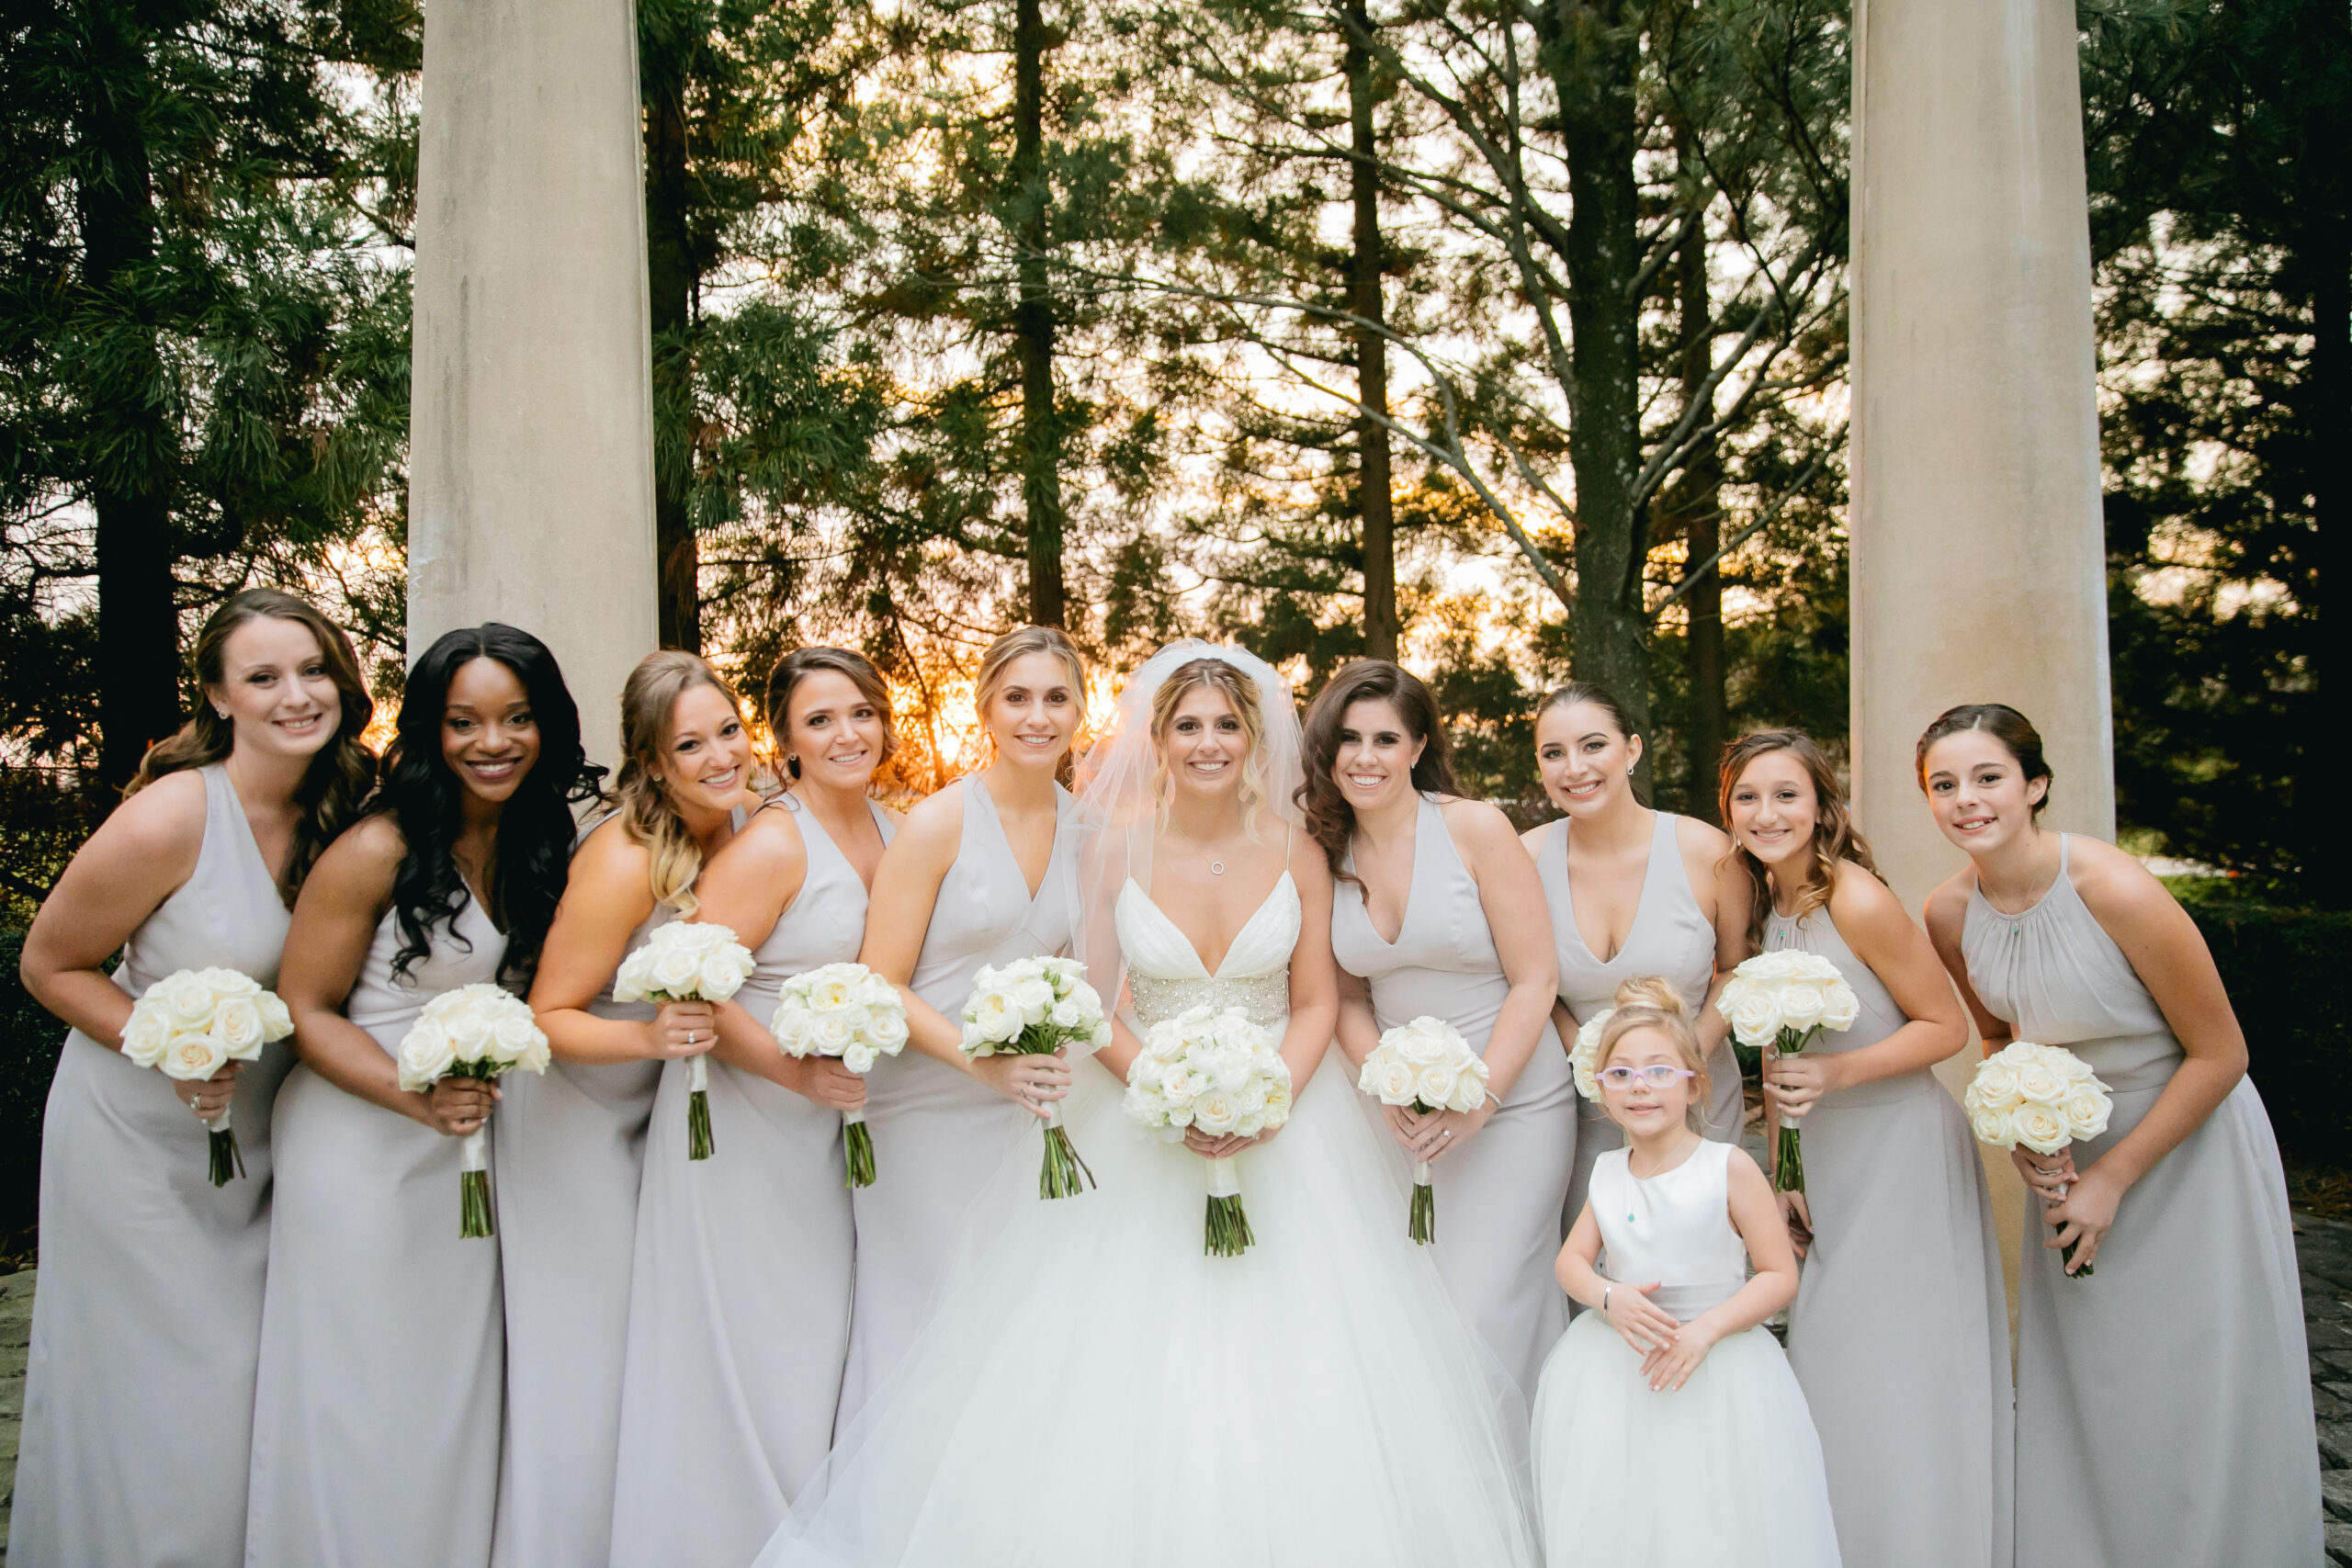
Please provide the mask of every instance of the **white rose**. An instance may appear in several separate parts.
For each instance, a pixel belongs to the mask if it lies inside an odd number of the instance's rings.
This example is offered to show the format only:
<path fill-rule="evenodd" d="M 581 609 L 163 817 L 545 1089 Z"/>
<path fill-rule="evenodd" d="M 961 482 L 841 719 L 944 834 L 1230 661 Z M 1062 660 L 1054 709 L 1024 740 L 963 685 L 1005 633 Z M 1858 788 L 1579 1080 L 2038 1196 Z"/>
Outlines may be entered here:
<path fill-rule="evenodd" d="M 1439 1110 L 1452 1109 L 1459 1092 L 1460 1074 L 1458 1068 L 1449 1061 L 1420 1066 L 1416 1076 L 1414 1098 L 1425 1106 Z"/>
<path fill-rule="evenodd" d="M 401 1042 L 399 1056 L 400 1085 L 403 1090 L 418 1093 L 449 1072 L 457 1059 L 447 1033 L 435 1019 L 423 1018 L 410 1027 Z"/>
<path fill-rule="evenodd" d="M 209 1079 L 225 1066 L 230 1057 L 220 1042 L 209 1033 L 180 1030 L 172 1035 L 165 1045 L 161 1066 L 166 1075 L 179 1080 L 189 1081 Z"/>
<path fill-rule="evenodd" d="M 220 1041 L 231 1057 L 248 1060 L 257 1058 L 264 1038 L 263 1019 L 252 998 L 233 996 L 221 998 L 215 1007 L 210 1032 Z"/>
<path fill-rule="evenodd" d="M 175 1029 L 162 1008 L 135 1005 L 122 1032 L 122 1049 L 125 1056 L 139 1066 L 153 1068 L 160 1063 Z"/>
<path fill-rule="evenodd" d="M 808 1055 L 811 1047 L 811 1013 L 797 1006 L 787 1005 L 780 1008 L 771 1021 L 771 1032 L 782 1053 L 797 1057 Z"/>
<path fill-rule="evenodd" d="M 684 946 L 673 946 L 653 953 L 645 970 L 642 985 L 648 994 L 658 992 L 673 999 L 682 999 L 693 996 L 702 971 L 700 955 Z"/>
<path fill-rule="evenodd" d="M 1076 1005 L 1089 1018 L 1099 1016 L 1102 1011 L 1102 999 L 1096 989 L 1083 980 L 1072 979 L 1064 994 L 1065 999 Z"/>
<path fill-rule="evenodd" d="M 1979 1107 L 1969 1112 L 1972 1133 L 1980 1142 L 1992 1145 L 2005 1147 L 2013 1145 L 2016 1141 L 2007 1113 L 2003 1110 L 1994 1107 Z"/>
<path fill-rule="evenodd" d="M 835 1011 L 815 1013 L 808 1016 L 808 1033 L 809 1046 L 816 1054 L 831 1057 L 841 1057 L 856 1039 L 855 1032 L 845 1014 Z"/>
<path fill-rule="evenodd" d="M 293 1032 L 293 1024 L 288 1006 L 276 993 L 265 990 L 258 993 L 253 999 L 262 1018 L 264 1040 L 270 1041 L 284 1039 Z"/>
<path fill-rule="evenodd" d="M 1383 1043 L 1391 1043 L 1400 1058 L 1417 1069 L 1443 1060 L 1446 1054 L 1443 1043 L 1434 1032 L 1423 1027 L 1419 1020 L 1384 1035 Z"/>
<path fill-rule="evenodd" d="M 2052 1046 L 2051 1053 L 2053 1066 L 2072 1083 L 2080 1084 L 2095 1081 L 2095 1072 L 2091 1065 L 2069 1050 Z"/>
<path fill-rule="evenodd" d="M 1184 1063 L 1179 1062 L 1166 1066 L 1160 1077 L 1159 1092 L 1171 1107 L 1190 1105 L 1200 1092 L 1202 1086 L 1198 1076 Z"/>
<path fill-rule="evenodd" d="M 213 987 L 196 971 L 180 971 L 164 977 L 149 989 L 147 996 L 153 999 L 175 1032 L 201 1031 L 208 1027 L 218 998 Z"/>
<path fill-rule="evenodd" d="M 2018 1143 L 2038 1154 L 2053 1155 L 2072 1142 L 2068 1121 L 2064 1113 L 2051 1106 L 2030 1102 L 2018 1109 L 2010 1118 L 2010 1124 Z"/>
<path fill-rule="evenodd" d="M 1239 1091 L 1239 1100 L 1243 1114 L 1247 1118 L 1262 1114 L 1272 1086 L 1269 1079 L 1261 1076 L 1252 1076 Z"/>
<path fill-rule="evenodd" d="M 1760 988 L 1743 991 L 1735 1003 L 1729 996 L 1723 998 L 1724 1014 L 1740 1043 L 1758 1049 L 1776 1041 L 1781 1020 L 1781 1008 L 1772 995 Z"/>
<path fill-rule="evenodd" d="M 1159 1092 L 1165 1077 L 1166 1067 L 1159 1060 L 1147 1054 L 1138 1054 L 1128 1069 L 1127 1081 L 1130 1087 L 1137 1087 L 1155 1093 Z"/>
<path fill-rule="evenodd" d="M 852 999 L 852 987 L 845 977 L 821 970 L 811 976 L 808 990 L 808 1002 L 811 1008 L 819 1010 L 837 1009 L 848 1006 Z"/>
<path fill-rule="evenodd" d="M 2016 1075 L 2018 1092 L 2025 1100 L 2045 1105 L 2054 1105 L 2064 1098 L 2070 1087 L 2064 1075 L 2046 1063 L 2034 1062 L 2018 1070 Z"/>
<path fill-rule="evenodd" d="M 526 1063 L 539 1059 L 548 1049 L 545 1032 L 538 1027 L 526 1006 L 498 1009 L 492 1032 L 492 1055 L 498 1061 L 527 1070 Z"/>
<path fill-rule="evenodd" d="M 1281 1126 L 1288 1120 L 1293 1105 L 1292 1089 L 1285 1074 L 1283 1079 L 1269 1086 L 1264 1111 L 1266 1124 L 1270 1127 Z"/>
<path fill-rule="evenodd" d="M 1825 1028 L 1837 1032 L 1847 1032 L 1858 1021 L 1860 1010 L 1859 996 L 1851 986 L 1841 979 L 1826 988 L 1824 1010 L 1820 1021 Z"/>
<path fill-rule="evenodd" d="M 1076 1032 L 1091 1022 L 1086 1010 L 1073 999 L 1065 998 L 1055 1003 L 1048 1012 L 1047 1021 L 1052 1026 L 1064 1031 Z"/>
<path fill-rule="evenodd" d="M 458 1060 L 469 1062 L 480 1061 L 492 1056 L 494 1039 L 494 1024 L 480 1009 L 468 1006 L 452 1008 L 441 1021 Z"/>
<path fill-rule="evenodd" d="M 1813 983 L 1796 982 L 1787 987 L 1781 994 L 1781 1023 L 1782 1029 L 1793 1031 L 1802 1035 L 1822 1022 L 1826 1012 L 1826 1000 L 1819 987 Z"/>
<path fill-rule="evenodd" d="M 750 976 L 754 967 L 746 950 L 731 944 L 706 956 L 699 969 L 699 994 L 706 1001 L 724 1001 L 734 996 Z"/>
<path fill-rule="evenodd" d="M 1026 1024 L 1043 1023 L 1057 999 L 1052 985 L 1041 976 L 1016 980 L 1008 989 L 1010 998 L 1020 1010 Z"/>
<path fill-rule="evenodd" d="M 871 1044 L 854 1043 L 844 1051 L 842 1059 L 843 1066 L 853 1072 L 863 1075 L 870 1071 L 878 1060 L 878 1053 Z"/>
<path fill-rule="evenodd" d="M 1413 1066 L 1396 1055 L 1374 1056 L 1366 1062 L 1362 1079 L 1363 1089 L 1377 1096 L 1385 1105 L 1401 1105 L 1408 1103 L 1414 1097 L 1417 1075 Z"/>
<path fill-rule="evenodd" d="M 909 1030 L 903 1011 L 895 1006 L 877 1009 L 874 1012 L 866 1032 L 868 1041 L 875 1049 L 885 1054 L 897 1054 L 909 1041 Z"/>
<path fill-rule="evenodd" d="M 1996 1056 L 1986 1060 L 1978 1066 L 1971 1080 L 1968 1092 L 1980 1105 L 1997 1110 L 2004 1110 L 2020 1098 L 2018 1075 L 2013 1066 Z"/>
<path fill-rule="evenodd" d="M 1202 1131 L 1212 1135 L 1222 1135 L 1236 1131 L 1242 1116 L 1238 1096 L 1222 1089 L 1214 1089 L 1198 1097 L 1193 1103 L 1193 1122 Z"/>
<path fill-rule="evenodd" d="M 2075 1085 L 2064 1100 L 2062 1107 L 2073 1142 L 2097 1138 L 2107 1131 L 2111 1111 L 2111 1101 L 2106 1093 L 2091 1084 Z"/>
<path fill-rule="evenodd" d="M 1026 1025 L 1021 1010 L 1006 991 L 992 989 L 976 995 L 967 1008 L 967 1017 L 976 1041 L 984 1045 L 1001 1045 L 1015 1040 Z"/>

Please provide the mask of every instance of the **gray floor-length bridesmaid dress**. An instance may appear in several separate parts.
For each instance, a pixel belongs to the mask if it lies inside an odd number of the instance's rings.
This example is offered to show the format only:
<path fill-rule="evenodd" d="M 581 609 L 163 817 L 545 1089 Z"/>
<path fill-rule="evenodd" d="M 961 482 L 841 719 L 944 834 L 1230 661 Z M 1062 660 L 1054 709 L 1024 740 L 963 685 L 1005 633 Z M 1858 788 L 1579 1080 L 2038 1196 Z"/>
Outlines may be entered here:
<path fill-rule="evenodd" d="M 243 1559 L 252 1413 L 264 1294 L 272 1188 L 272 1103 L 294 1056 L 283 1041 L 241 1072 L 231 1110 L 246 1174 L 217 1189 L 209 1183 L 208 1134 L 168 1078 L 74 1031 L 68 1033 L 45 1107 L 40 1198 L 40 1280 L 30 1340 L 8 1560 L 23 1568 L 130 1564 L 211 1568 Z M 207 800 L 204 836 L 194 872 L 130 937 L 113 980 L 133 998 L 178 969 L 223 966 L 274 986 L 289 917 L 223 766 L 201 768 Z"/>
<path fill-rule="evenodd" d="M 1656 812 L 1652 846 L 1634 920 L 1618 953 L 1603 963 L 1588 948 L 1577 923 L 1567 869 L 1569 820 L 1555 821 L 1539 842 L 1535 857 L 1555 936 L 1560 998 L 1579 1024 L 1614 1005 L 1617 989 L 1627 978 L 1666 978 L 1695 1018 L 1712 985 L 1718 937 L 1690 885 L 1679 851 L 1673 813 Z M 1702 1133 L 1714 1142 L 1737 1143 L 1745 1119 L 1738 1064 L 1727 1035 L 1709 1057 L 1710 1091 L 1702 1114 Z M 1605 1150 L 1623 1146 L 1623 1134 L 1600 1106 L 1577 1096 L 1578 1126 L 1575 1167 L 1562 1216 L 1563 1236 L 1584 1207 L 1592 1164 Z"/>
<path fill-rule="evenodd" d="M 1883 1568 L 2009 1568 L 2012 1528 L 2013 1410 L 2006 1292 L 1983 1167 L 1964 1114 L 1928 1068 L 1832 1092 L 1801 1120 L 1806 1194 L 1815 1231 L 1789 1320 L 1787 1350 L 1820 1437 L 1841 1554 L 1847 1562 Z M 1823 1032 L 1807 1055 L 1857 1051 L 1885 1040 L 1909 1021 L 1883 984 L 1850 950 L 1824 908 L 1799 918 L 1768 914 L 1763 948 L 1808 952 L 1830 960 L 1856 992 L 1861 1010 L 1850 1031 Z"/>
<path fill-rule="evenodd" d="M 712 1060 L 707 1090 L 715 1153 L 704 1162 L 686 1158 L 687 1064 L 666 1064 L 649 1138 L 638 1222 L 610 1559 L 616 1568 L 749 1563 L 786 1516 L 790 1500 L 823 1461 L 831 1441 L 848 1341 L 854 1251 L 851 1199 L 845 1185 L 840 1115 L 776 1083 Z M 763 1026 L 772 1019 L 785 980 L 824 964 L 854 961 L 862 941 L 868 890 L 814 814 L 787 796 L 764 809 L 789 812 L 805 845 L 806 870 L 799 890 L 755 953 L 758 968 L 735 998 Z M 894 1149 L 876 1147 L 877 1179 L 895 1174 Z M 870 808 L 886 841 L 893 830 L 878 807 Z"/>
<path fill-rule="evenodd" d="M 1037 1119 L 963 1072 L 911 1049 L 882 1061 L 868 1077 L 867 1126 L 875 1143 L 879 1179 L 854 1194 L 857 1260 L 850 1340 L 840 1420 L 844 1427 L 900 1359 L 926 1315 L 964 1212 L 1015 1141 L 1037 1135 Z M 1071 939 L 1077 907 L 1071 798 L 1057 787 L 1057 831 L 1044 879 L 1033 897 L 981 774 L 959 780 L 963 819 L 958 854 L 943 879 L 911 981 L 911 988 L 952 1022 L 957 1021 L 978 969 L 1021 957 L 1060 953 Z"/>
<path fill-rule="evenodd" d="M 2318 1462 L 2298 1267 L 2278 1145 L 2253 1081 L 2243 1078 L 2212 1114 L 2126 1193 L 2088 1279 L 2063 1279 L 2057 1249 L 2026 1247 L 2019 1288 L 2016 1527 L 2016 1568 L 2136 1568 L 2319 1563 L 2324 1554 Z M 1973 891 L 1963 920 L 1962 949 L 1971 985 L 1990 1012 L 2013 1023 L 2016 1038 L 2072 1049 L 2113 1091 L 2109 1130 L 2073 1150 L 2077 1169 L 2086 1169 L 2141 1122 L 2185 1056 L 2154 997 L 2073 887 L 2063 840 L 2060 874 L 2049 892 L 2029 910 L 2004 915 Z M 2047 1237 L 2037 1201 L 2028 1193 L 2027 1236 Z"/>
<path fill-rule="evenodd" d="M 1566 1324 L 1566 1299 L 1555 1279 L 1560 1210 L 1574 1159 L 1577 1130 L 1572 1080 L 1566 1053 L 1547 1020 L 1530 1058 L 1502 1105 L 1467 1145 L 1435 1163 L 1436 1260 L 1453 1297 L 1531 1401 L 1545 1357 Z M 1444 1019 L 1482 1055 L 1509 987 L 1475 880 L 1458 854 L 1437 802 L 1424 795 L 1419 806 L 1412 877 L 1402 923 L 1394 943 L 1381 940 L 1364 907 L 1361 885 L 1342 879 L 1335 891 L 1331 942 L 1340 965 L 1366 982 L 1377 1024 L 1383 1032 L 1425 1015 Z M 1379 1118 L 1383 1145 L 1403 1161 L 1376 1101 L 1363 1096 L 1367 1111 Z M 1396 1221 L 1401 1235 L 1408 1221 L 1401 1205 Z"/>
<path fill-rule="evenodd" d="M 512 1075 L 504 1081 L 492 1139 L 492 1172 L 507 1324 L 507 1406 L 492 1562 L 500 1568 L 603 1568 L 608 1558 L 638 1207 L 647 1134 L 664 1064 L 651 1059 L 597 1065 L 554 1062 L 545 1075 Z M 602 1018 L 647 1021 L 659 1010 L 650 1003 L 613 1001 L 610 980 L 588 1010 Z M 625 955 L 678 915 L 674 908 L 658 903 L 625 944 Z M 588 830 L 613 830 L 609 816 Z"/>
<path fill-rule="evenodd" d="M 460 1237 L 460 1141 L 342 1089 L 306 1066 L 298 1066 L 280 1092 L 276 1119 L 277 1179 L 256 1403 L 245 1561 L 249 1568 L 479 1568 L 489 1560 L 496 1505 L 504 1357 L 497 1241 Z M 401 942 L 392 911 L 379 922 L 345 1011 L 393 1056 L 427 1000 L 463 985 L 496 981 L 507 941 L 469 895 L 449 925 L 434 927 L 429 952 L 399 978 L 392 968 Z"/>

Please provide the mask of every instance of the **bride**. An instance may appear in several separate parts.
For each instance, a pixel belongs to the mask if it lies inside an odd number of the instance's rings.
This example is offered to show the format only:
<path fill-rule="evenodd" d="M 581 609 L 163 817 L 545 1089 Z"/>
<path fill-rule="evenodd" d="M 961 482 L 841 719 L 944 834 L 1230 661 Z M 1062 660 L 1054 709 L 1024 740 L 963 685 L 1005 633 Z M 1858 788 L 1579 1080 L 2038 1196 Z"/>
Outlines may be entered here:
<path fill-rule="evenodd" d="M 1288 688 L 1269 666 L 1238 649 L 1185 641 L 1155 655 L 1124 693 L 1115 724 L 1080 769 L 1086 850 L 1079 953 L 1102 993 L 1123 1003 L 1099 1066 L 1077 1068 L 1064 1120 L 1099 1185 L 1077 1199 L 1036 1198 L 1036 1146 L 1025 1139 L 977 1202 L 929 1323 L 896 1371 L 876 1391 L 760 1559 L 760 1568 L 1227 1563 L 1312 1568 L 1525 1565 L 1536 1557 L 1524 1517 L 1524 1412 L 1508 1379 L 1406 1235 L 1406 1202 L 1331 1043 L 1337 1009 L 1329 874 L 1318 844 L 1297 829 L 1300 734 Z M 1122 1113 L 1124 1072 L 1151 1023 L 1201 1004 L 1239 1007 L 1277 1036 L 1298 1090 L 1289 1123 L 1253 1138 L 1162 1142 Z M 1236 1158 L 1255 1246 L 1238 1259 L 1203 1256 L 1207 1158 Z"/>

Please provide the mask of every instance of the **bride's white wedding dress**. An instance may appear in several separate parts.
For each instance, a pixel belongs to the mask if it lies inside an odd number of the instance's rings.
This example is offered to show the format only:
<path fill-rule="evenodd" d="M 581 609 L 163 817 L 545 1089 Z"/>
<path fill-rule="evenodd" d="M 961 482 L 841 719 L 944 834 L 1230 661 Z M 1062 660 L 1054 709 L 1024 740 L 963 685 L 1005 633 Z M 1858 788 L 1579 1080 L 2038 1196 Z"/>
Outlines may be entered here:
<path fill-rule="evenodd" d="M 1294 1117 L 1277 1137 L 1238 1156 L 1242 1195 L 1257 1244 L 1238 1259 L 1202 1255 L 1207 1162 L 1127 1120 L 1119 1084 L 1099 1064 L 1079 1063 L 1065 1121 L 1099 1188 L 1072 1200 L 1036 1198 L 1037 1140 L 1026 1137 L 974 1210 L 975 1223 L 919 1342 L 838 1440 L 832 1456 L 760 1560 L 761 1568 L 1198 1564 L 1306 1568 L 1472 1568 L 1535 1562 L 1524 1502 L 1526 1415 L 1514 1388 L 1406 1235 L 1407 1201 L 1358 1108 L 1345 1061 L 1335 1047 L 1297 1095 Z M 1114 907 L 1137 1017 L 1146 1025 L 1200 1003 L 1239 1006 L 1279 1036 L 1287 1017 L 1289 960 L 1301 929 L 1300 897 L 1287 872 L 1240 931 L 1214 976 L 1175 924 L 1131 881 Z"/>

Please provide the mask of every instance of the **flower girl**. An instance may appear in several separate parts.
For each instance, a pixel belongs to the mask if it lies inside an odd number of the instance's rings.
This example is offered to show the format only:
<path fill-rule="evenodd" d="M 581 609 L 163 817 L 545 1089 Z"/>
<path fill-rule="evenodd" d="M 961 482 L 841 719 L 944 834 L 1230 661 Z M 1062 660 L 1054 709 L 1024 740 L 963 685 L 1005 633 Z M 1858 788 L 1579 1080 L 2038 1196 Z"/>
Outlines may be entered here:
<path fill-rule="evenodd" d="M 1703 1140 L 1693 1125 L 1708 1090 L 1706 1065 L 1684 1005 L 1665 980 L 1637 977 L 1621 986 L 1591 1064 L 1606 1114 L 1623 1130 L 1627 1145 L 1599 1156 L 1586 1204 L 1558 1258 L 1557 1276 L 1568 1294 L 1585 1306 L 1545 1361 L 1533 1415 L 1533 1462 L 1542 1530 L 1551 1568 L 1590 1562 L 1618 1568 L 1702 1568 L 1735 1562 L 1755 1568 L 1835 1568 L 1839 1562 L 1817 1436 L 1780 1345 L 1759 1325 L 1794 1298 L 1799 1279 L 1792 1245 L 1763 1173 L 1739 1147 Z"/>

